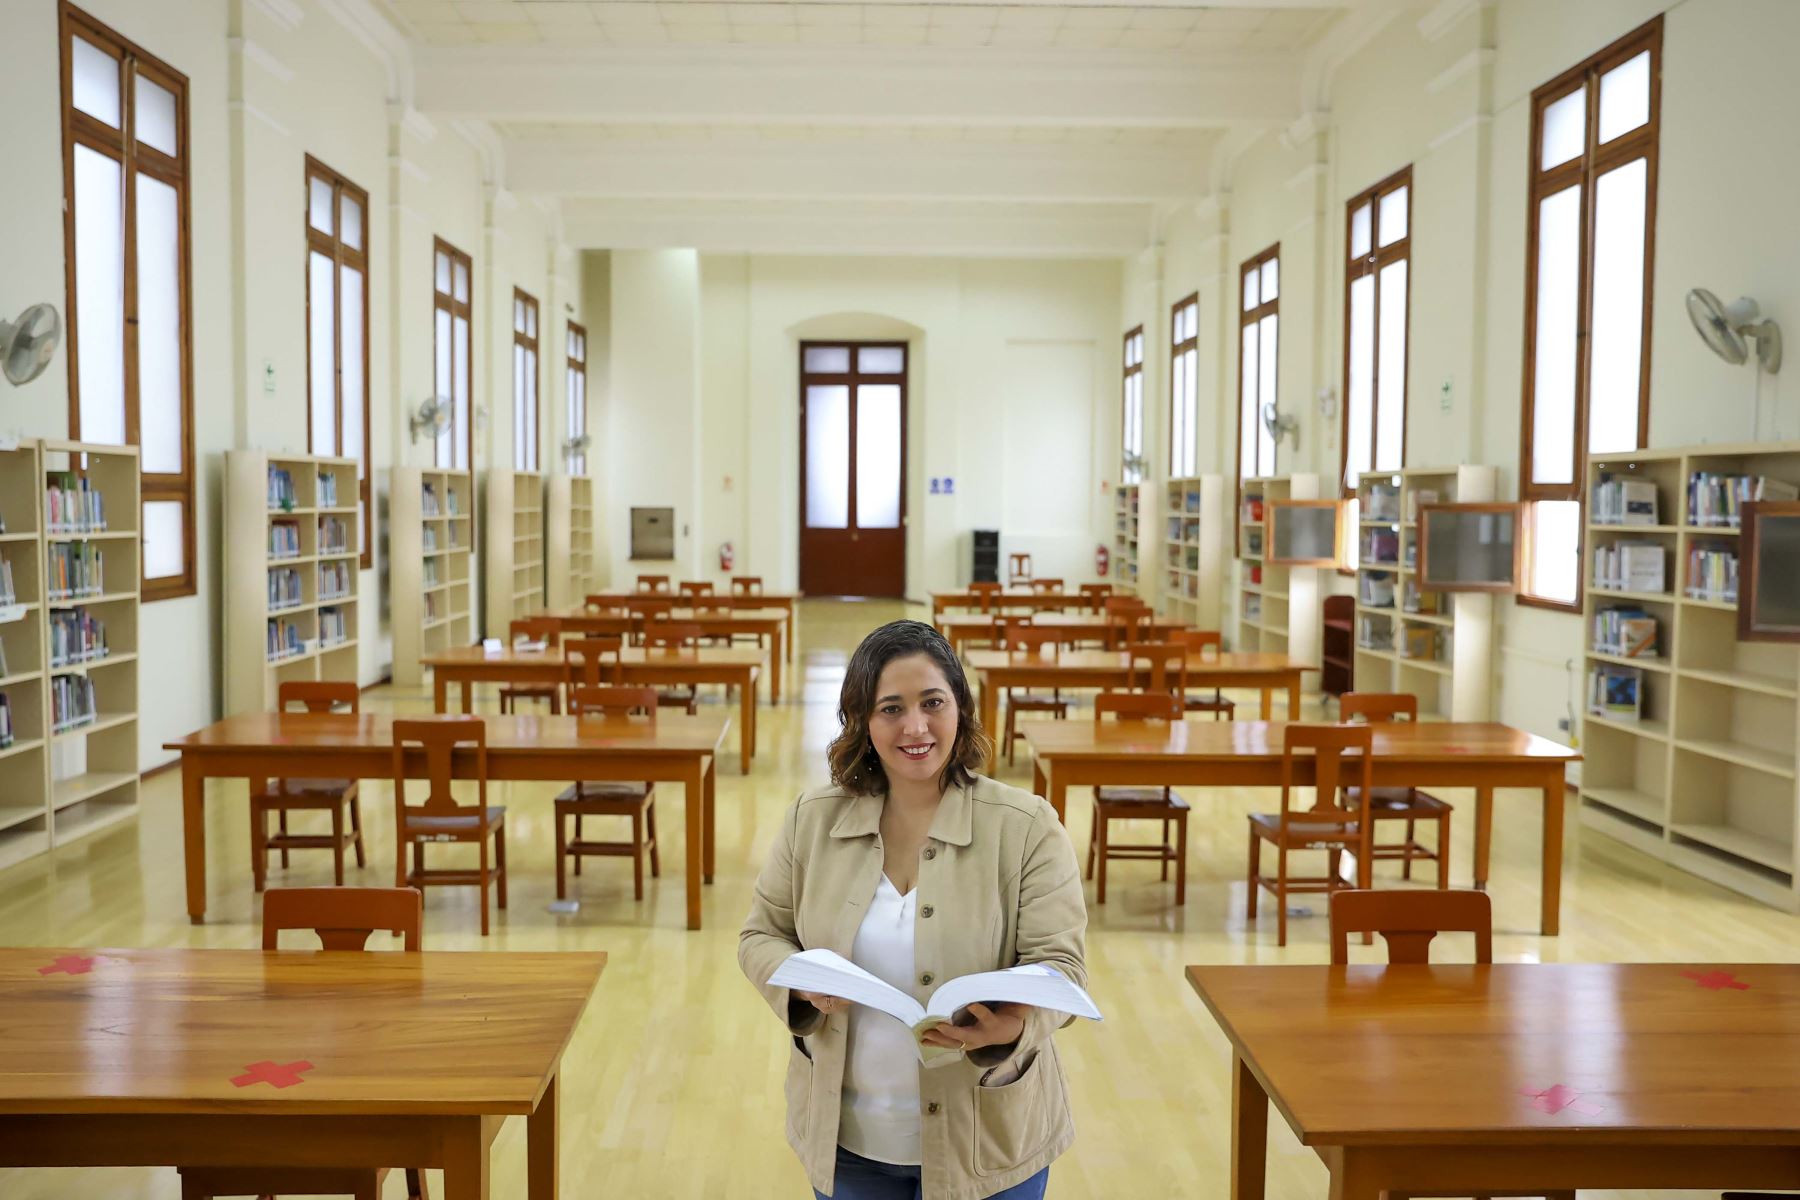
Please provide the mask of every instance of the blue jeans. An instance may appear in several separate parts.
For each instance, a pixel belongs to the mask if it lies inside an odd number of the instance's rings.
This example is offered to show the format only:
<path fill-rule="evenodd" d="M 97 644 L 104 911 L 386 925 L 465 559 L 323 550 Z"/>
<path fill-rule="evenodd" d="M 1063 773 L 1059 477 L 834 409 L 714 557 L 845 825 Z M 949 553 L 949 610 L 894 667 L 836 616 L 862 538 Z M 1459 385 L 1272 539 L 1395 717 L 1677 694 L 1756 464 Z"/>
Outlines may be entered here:
<path fill-rule="evenodd" d="M 815 1190 L 815 1200 L 921 1200 L 922 1167 L 915 1165 L 892 1165 L 864 1158 L 838 1146 L 833 1197 L 828 1198 Z M 1048 1170 L 1048 1166 L 1031 1178 L 991 1195 L 988 1200 L 1042 1200 L 1047 1186 Z"/>

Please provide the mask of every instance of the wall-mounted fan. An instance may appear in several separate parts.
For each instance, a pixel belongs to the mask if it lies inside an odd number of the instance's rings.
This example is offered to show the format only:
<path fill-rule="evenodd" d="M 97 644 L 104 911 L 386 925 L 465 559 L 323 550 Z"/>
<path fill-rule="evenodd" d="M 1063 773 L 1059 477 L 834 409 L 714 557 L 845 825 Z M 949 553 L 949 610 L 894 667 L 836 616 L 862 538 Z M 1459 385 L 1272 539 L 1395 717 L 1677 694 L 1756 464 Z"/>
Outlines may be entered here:
<path fill-rule="evenodd" d="M 593 441 L 589 434 L 584 433 L 576 437 L 566 438 L 562 444 L 562 451 L 564 456 L 571 459 L 589 449 Z"/>
<path fill-rule="evenodd" d="M 412 441 L 416 442 L 423 433 L 427 433 L 434 439 L 448 427 L 451 419 L 451 407 L 448 398 L 435 396 L 424 400 L 408 419 Z"/>
<path fill-rule="evenodd" d="M 1299 420 L 1295 416 L 1282 414 L 1273 402 L 1262 405 L 1262 418 L 1265 429 L 1275 445 L 1279 446 L 1284 437 L 1291 435 L 1294 448 L 1298 449 Z"/>
<path fill-rule="evenodd" d="M 1760 319 L 1759 305 L 1752 299 L 1743 296 L 1729 305 L 1723 304 L 1715 294 L 1704 288 L 1694 288 L 1687 295 L 1686 304 L 1691 320 L 1707 345 L 1724 360 L 1734 365 L 1740 365 L 1748 361 L 1750 351 L 1746 340 L 1755 340 L 1757 361 L 1772 374 L 1778 372 L 1782 359 L 1782 341 L 1779 326 L 1771 319 Z"/>
<path fill-rule="evenodd" d="M 62 327 L 60 316 L 54 305 L 43 303 L 28 307 L 14 323 L 0 318 L 0 367 L 9 381 L 15 385 L 24 385 L 46 370 L 61 339 Z"/>

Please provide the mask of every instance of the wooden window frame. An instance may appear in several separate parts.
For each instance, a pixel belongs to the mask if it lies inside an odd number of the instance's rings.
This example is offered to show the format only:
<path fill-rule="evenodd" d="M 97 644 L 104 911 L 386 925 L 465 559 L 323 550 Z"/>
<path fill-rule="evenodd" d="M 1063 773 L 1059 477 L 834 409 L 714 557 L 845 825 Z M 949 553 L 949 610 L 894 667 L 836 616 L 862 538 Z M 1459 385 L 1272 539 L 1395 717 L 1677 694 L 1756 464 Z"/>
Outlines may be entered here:
<path fill-rule="evenodd" d="M 1599 177 L 1638 158 L 1646 159 L 1646 191 L 1643 307 L 1636 448 L 1642 448 L 1648 440 L 1657 194 L 1659 164 L 1663 18 L 1659 15 L 1532 92 L 1527 167 L 1528 198 L 1519 489 L 1526 557 L 1517 602 L 1554 611 L 1580 613 L 1585 586 L 1585 536 L 1578 536 L 1576 590 L 1572 603 L 1543 598 L 1522 590 L 1534 573 L 1535 501 L 1572 500 L 1582 504 L 1581 524 L 1587 520 L 1586 496 L 1593 281 L 1595 185 Z M 1577 295 L 1577 340 L 1571 480 L 1565 483 L 1536 483 L 1532 475 L 1540 201 L 1575 185 L 1582 186 Z M 1599 83 L 1603 74 L 1646 51 L 1650 54 L 1648 121 L 1602 146 L 1598 141 Z M 1541 168 L 1545 109 L 1585 85 L 1587 89 L 1583 153 L 1548 170 Z"/>
<path fill-rule="evenodd" d="M 1409 403 L 1408 374 L 1403 365 L 1399 415 L 1401 434 L 1400 461 L 1394 468 L 1376 467 L 1374 449 L 1380 424 L 1380 272 L 1392 263 L 1404 261 L 1408 264 L 1403 320 L 1407 327 L 1406 360 L 1410 362 L 1410 297 L 1413 274 L 1410 268 L 1410 244 L 1413 206 L 1412 165 L 1408 165 L 1350 199 L 1345 206 L 1345 254 L 1343 368 L 1342 374 L 1339 483 L 1342 497 L 1355 498 L 1358 488 L 1347 483 L 1348 457 L 1350 438 L 1350 385 L 1351 307 L 1352 286 L 1359 278 L 1375 277 L 1374 318 L 1370 421 L 1371 472 L 1403 469 L 1406 461 L 1407 430 L 1406 419 Z M 1387 247 L 1379 245 L 1379 215 L 1381 198 L 1406 187 L 1407 233 Z M 1365 203 L 1371 205 L 1370 253 L 1359 258 L 1351 256 L 1351 233 L 1355 211 Z"/>
<path fill-rule="evenodd" d="M 587 386 L 586 355 L 588 339 L 585 327 L 579 323 L 572 320 L 566 322 L 565 347 L 567 377 L 579 377 L 582 381 L 582 403 L 579 410 L 573 405 L 569 405 L 567 415 L 569 426 L 567 434 L 570 439 L 587 434 Z M 571 476 L 586 477 L 588 473 L 587 450 L 579 451 L 580 472 L 575 471 L 576 457 L 571 457 L 568 465 Z M 582 346 L 582 355 L 579 359 L 573 354 L 569 344 L 576 337 L 580 338 Z M 565 390 L 569 381 L 565 378 Z"/>
<path fill-rule="evenodd" d="M 65 321 L 70 439 L 81 441 L 74 151 L 78 143 L 121 164 L 124 334 L 122 364 L 125 444 L 141 446 L 138 363 L 136 177 L 140 172 L 174 189 L 177 197 L 179 290 L 178 347 L 180 357 L 181 471 L 174 473 L 144 473 L 140 482 L 140 504 L 170 500 L 183 505 L 182 573 L 152 581 L 142 576 L 146 563 L 140 549 L 140 598 L 147 603 L 194 595 L 197 591 L 196 509 L 193 380 L 192 261 L 189 78 L 65 0 L 59 4 L 60 109 L 64 183 Z M 120 61 L 120 129 L 114 129 L 73 107 L 72 41 L 77 35 Z M 175 96 L 177 152 L 173 157 L 139 142 L 135 135 L 135 79 L 140 73 Z"/>
<path fill-rule="evenodd" d="M 472 417 L 475 370 L 476 338 L 473 317 L 474 276 L 471 257 L 441 237 L 434 236 L 432 261 L 433 277 L 433 372 L 439 348 L 437 344 L 437 312 L 445 312 L 451 317 L 451 343 L 450 354 L 452 382 L 450 395 L 444 397 L 450 404 L 450 463 L 437 463 L 435 443 L 433 450 L 434 465 L 439 470 L 462 471 L 471 469 L 473 454 L 472 428 L 464 431 L 470 461 L 456 463 L 456 438 L 458 415 L 455 402 L 454 321 L 459 316 L 464 319 L 469 329 L 467 394 L 470 408 L 469 425 L 473 424 Z M 447 255 L 451 265 L 450 291 L 437 290 L 435 271 L 438 254 Z M 454 287 L 455 271 L 459 263 L 465 270 L 469 283 L 469 300 L 456 301 Z"/>
<path fill-rule="evenodd" d="M 513 293 L 515 311 L 522 302 L 530 315 L 527 326 L 540 332 L 533 334 L 519 329 L 516 317 L 512 320 L 514 348 L 528 349 L 532 355 L 533 371 L 528 395 L 529 405 L 525 415 L 529 430 L 529 441 L 523 439 L 517 425 L 519 397 L 515 396 L 514 469 L 531 472 L 542 472 L 540 439 L 541 401 L 539 378 L 542 362 L 540 343 L 542 320 L 541 308 L 536 298 L 516 286 Z M 529 466 L 518 466 L 520 444 L 531 447 Z M 518 377 L 515 373 L 513 386 L 518 387 Z"/>
<path fill-rule="evenodd" d="M 1242 451 L 1242 392 L 1244 376 L 1243 331 L 1245 327 L 1257 324 L 1266 316 L 1273 315 L 1279 318 L 1280 290 L 1272 301 L 1260 302 L 1255 308 L 1243 309 L 1243 281 L 1252 271 L 1259 271 L 1264 263 L 1272 260 L 1279 261 L 1281 244 L 1277 242 L 1242 262 L 1232 303 L 1239 313 L 1236 353 L 1238 368 L 1232 400 L 1236 416 L 1234 423 L 1235 435 L 1231 450 L 1236 476 L 1233 535 L 1235 544 L 1241 536 L 1241 516 L 1243 485 L 1245 478 Z M 1264 435 L 1259 419 L 1257 437 L 1259 446 Z M 1277 353 L 1277 391 L 1278 396 L 1279 364 Z"/>
<path fill-rule="evenodd" d="M 1170 389 L 1169 434 L 1169 478 L 1191 477 L 1191 475 L 1178 475 L 1175 462 L 1178 452 L 1176 441 L 1176 406 L 1181 399 L 1176 393 L 1176 377 L 1175 364 L 1182 355 L 1191 349 L 1195 353 L 1195 377 L 1191 382 L 1197 400 L 1192 414 L 1196 427 L 1189 432 L 1190 446 L 1196 440 L 1199 411 L 1197 379 L 1198 361 L 1198 314 L 1199 296 L 1196 290 L 1171 306 L 1169 324 L 1171 338 L 1169 383 Z M 1194 336 L 1177 342 L 1174 335 L 1179 314 L 1189 306 L 1193 306 L 1196 314 Z M 1196 449 L 1195 464 L 1197 470 L 1198 458 Z"/>
<path fill-rule="evenodd" d="M 318 253 L 329 257 L 333 264 L 332 355 L 336 364 L 332 393 L 335 451 L 332 457 L 342 457 L 345 440 L 342 347 L 342 271 L 347 266 L 359 271 L 362 296 L 362 394 L 360 406 L 362 428 L 358 494 L 362 515 L 360 567 L 372 568 L 373 525 L 370 398 L 371 392 L 370 345 L 372 314 L 369 303 L 372 221 L 368 192 L 310 154 L 305 156 L 302 215 L 306 243 L 305 314 L 308 454 L 320 453 L 313 443 L 312 332 L 311 254 Z M 317 178 L 332 187 L 333 233 L 326 234 L 311 224 L 311 184 Z M 361 205 L 362 247 L 350 247 L 342 241 L 344 197 L 348 197 Z"/>
<path fill-rule="evenodd" d="M 1140 350 L 1136 364 L 1130 363 L 1131 347 L 1134 338 L 1142 339 L 1145 327 L 1141 324 L 1124 333 L 1122 341 L 1122 358 L 1123 368 L 1121 388 L 1121 438 L 1120 481 L 1122 486 L 1132 486 L 1134 482 L 1126 478 L 1131 474 L 1127 461 L 1131 439 L 1129 394 L 1133 377 L 1139 380 L 1138 440 L 1142 442 L 1142 392 L 1143 356 Z M 1137 483 L 1142 483 L 1140 470 Z"/>

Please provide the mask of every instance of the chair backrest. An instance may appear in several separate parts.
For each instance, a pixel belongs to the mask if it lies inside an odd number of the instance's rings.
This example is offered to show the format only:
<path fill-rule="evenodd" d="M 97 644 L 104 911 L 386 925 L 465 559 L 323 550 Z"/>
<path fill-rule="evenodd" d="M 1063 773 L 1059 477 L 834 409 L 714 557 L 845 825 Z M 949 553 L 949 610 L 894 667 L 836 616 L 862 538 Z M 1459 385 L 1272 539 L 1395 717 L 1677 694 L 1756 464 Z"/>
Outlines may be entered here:
<path fill-rule="evenodd" d="M 286 712 L 291 704 L 300 704 L 308 713 L 329 713 L 340 705 L 346 707 L 349 713 L 358 713 L 360 690 L 354 681 L 284 681 L 278 685 L 278 710 Z"/>
<path fill-rule="evenodd" d="M 1401 720 L 1417 721 L 1418 701 L 1416 695 L 1404 693 L 1349 692 L 1339 696 L 1340 716 L 1345 722 L 1359 716 L 1369 723 L 1389 723 Z"/>
<path fill-rule="evenodd" d="M 1106 713 L 1112 713 L 1117 721 L 1161 720 L 1176 721 L 1184 718 L 1183 705 L 1179 698 L 1168 692 L 1102 692 L 1095 697 L 1095 720 L 1098 725 Z"/>
<path fill-rule="evenodd" d="M 609 676 L 608 655 L 615 666 L 619 661 L 624 638 L 617 635 L 590 634 L 564 643 L 563 648 L 565 689 L 600 686 Z"/>
<path fill-rule="evenodd" d="M 1041 658 L 1045 646 L 1051 647 L 1052 660 L 1059 659 L 1061 641 L 1066 635 L 1054 628 L 1042 628 L 1023 622 L 997 622 L 997 626 L 1004 624 L 1005 628 L 1001 637 L 1005 650 L 1027 652 Z"/>
<path fill-rule="evenodd" d="M 1180 696 L 1184 694 L 1187 686 L 1187 648 L 1178 642 L 1129 642 L 1125 648 L 1128 659 L 1128 686 Z"/>
<path fill-rule="evenodd" d="M 1355 822 L 1365 840 L 1369 832 L 1368 809 L 1372 784 L 1372 730 L 1366 725 L 1346 725 L 1290 724 L 1284 727 L 1280 783 L 1282 795 L 1281 821 L 1284 827 L 1291 821 L 1309 825 L 1349 825 Z M 1314 804 L 1309 808 L 1297 808 L 1293 801 L 1296 754 L 1298 750 L 1310 750 L 1313 761 L 1315 788 Z M 1340 804 L 1340 794 L 1347 788 L 1357 788 L 1355 808 Z"/>
<path fill-rule="evenodd" d="M 392 724 L 394 792 L 397 813 L 404 828 L 406 784 L 405 756 L 408 745 L 423 747 L 426 761 L 425 783 L 429 791 L 423 804 L 410 810 L 431 815 L 453 814 L 461 808 L 451 792 L 452 753 L 458 745 L 475 746 L 478 804 L 482 811 L 486 808 L 488 775 L 485 720 L 478 716 L 458 716 L 430 719 L 393 720 Z"/>
<path fill-rule="evenodd" d="M 572 690 L 568 707 L 570 715 L 578 717 L 591 716 L 628 716 L 642 713 L 654 721 L 658 710 L 656 689 L 650 688 L 608 686 L 604 687 L 578 687 Z"/>
<path fill-rule="evenodd" d="M 262 948 L 276 950 L 281 930 L 314 929 L 324 950 L 365 950 L 368 936 L 376 930 L 391 930 L 403 938 L 404 950 L 415 953 L 421 949 L 422 927 L 422 895 L 416 888 L 307 887 L 299 888 L 270 888 L 263 897 Z"/>
<path fill-rule="evenodd" d="M 1032 577 L 1032 561 L 1030 553 L 1014 552 L 1008 555 L 1008 572 L 1009 582 L 1014 583 L 1029 581 Z"/>
<path fill-rule="evenodd" d="M 636 580 L 636 590 L 640 592 L 659 592 L 666 593 L 670 591 L 670 577 L 666 575 L 639 574 Z"/>
<path fill-rule="evenodd" d="M 603 612 L 612 607 L 611 599 L 607 596 L 602 594 L 587 594 L 584 599 L 584 610 L 591 612 Z"/>
<path fill-rule="evenodd" d="M 685 596 L 711 595 L 715 592 L 714 584 L 710 581 L 684 581 L 679 584 L 679 592 Z"/>
<path fill-rule="evenodd" d="M 763 578 L 759 576 L 733 576 L 731 580 L 731 594 L 741 596 L 763 594 L 764 588 Z"/>
<path fill-rule="evenodd" d="M 1428 964 L 1430 943 L 1438 932 L 1473 932 L 1475 939 L 1475 960 L 1479 965 L 1493 962 L 1491 903 L 1487 893 L 1469 890 L 1346 890 L 1333 893 L 1330 898 L 1331 963 L 1347 963 L 1347 935 L 1368 932 L 1380 933 L 1387 942 L 1389 963 Z"/>
<path fill-rule="evenodd" d="M 1086 583 L 1079 585 L 1078 593 L 1082 599 L 1083 607 L 1095 613 L 1101 612 L 1104 600 L 1113 594 L 1113 585 L 1109 583 Z"/>
<path fill-rule="evenodd" d="M 521 640 L 536 642 L 541 641 L 550 649 L 556 649 L 560 643 L 560 623 L 553 618 L 535 617 L 513 619 L 509 625 L 509 642 L 515 643 Z"/>
<path fill-rule="evenodd" d="M 645 627 L 645 644 L 650 647 L 659 647 L 680 649 L 697 646 L 701 633 L 700 627 L 695 623 L 669 620 L 649 621 Z"/>
<path fill-rule="evenodd" d="M 1028 584 L 1033 593 L 1043 594 L 1060 593 L 1065 589 L 1065 580 L 1057 577 L 1038 577 L 1029 580 Z"/>
<path fill-rule="evenodd" d="M 985 612 L 990 610 L 994 601 L 1002 591 L 1002 585 L 997 582 L 976 582 L 969 585 L 969 594 L 975 597 L 980 611 Z"/>
<path fill-rule="evenodd" d="M 1181 629 L 1171 632 L 1171 640 L 1181 644 L 1187 649 L 1190 660 L 1200 660 L 1210 656 L 1206 652 L 1211 651 L 1210 657 L 1216 658 L 1222 651 L 1222 634 L 1215 630 Z"/>

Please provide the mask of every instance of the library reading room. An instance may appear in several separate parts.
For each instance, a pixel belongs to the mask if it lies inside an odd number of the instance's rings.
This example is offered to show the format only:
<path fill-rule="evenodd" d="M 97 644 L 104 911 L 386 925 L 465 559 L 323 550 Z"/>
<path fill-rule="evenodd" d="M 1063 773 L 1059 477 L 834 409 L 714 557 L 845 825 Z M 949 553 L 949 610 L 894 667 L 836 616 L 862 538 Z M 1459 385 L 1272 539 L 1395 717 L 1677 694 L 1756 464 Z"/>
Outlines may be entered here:
<path fill-rule="evenodd" d="M 0 1054 L 2 1200 L 1140 1200 L 1731 1200 L 1800 1195 L 1800 409 L 1782 328 L 1800 329 L 1800 0 L 0 0 Z"/>

